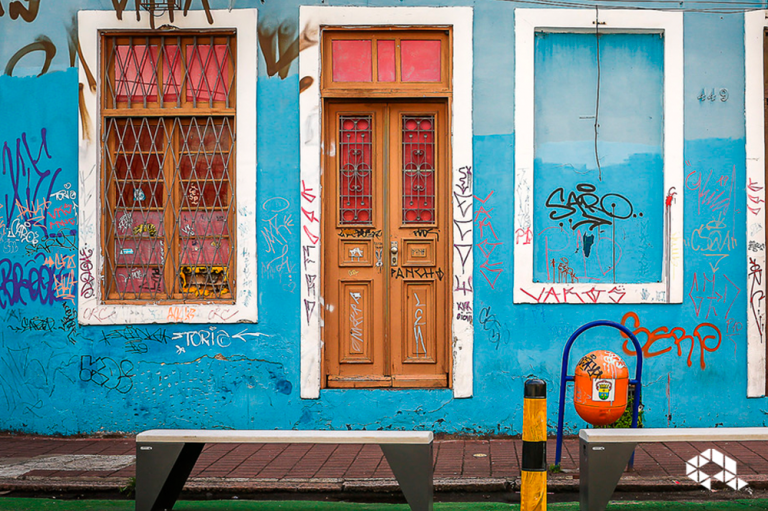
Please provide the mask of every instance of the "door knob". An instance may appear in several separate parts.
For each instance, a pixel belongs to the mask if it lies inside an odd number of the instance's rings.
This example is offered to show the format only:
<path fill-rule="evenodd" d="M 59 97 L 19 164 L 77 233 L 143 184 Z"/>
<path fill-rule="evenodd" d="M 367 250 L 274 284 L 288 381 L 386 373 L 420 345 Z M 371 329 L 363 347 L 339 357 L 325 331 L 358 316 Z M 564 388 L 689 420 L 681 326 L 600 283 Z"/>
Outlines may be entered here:
<path fill-rule="evenodd" d="M 396 241 L 391 241 L 391 245 L 390 249 L 391 255 L 391 266 L 397 266 L 398 264 L 398 241 L 394 240 Z"/>

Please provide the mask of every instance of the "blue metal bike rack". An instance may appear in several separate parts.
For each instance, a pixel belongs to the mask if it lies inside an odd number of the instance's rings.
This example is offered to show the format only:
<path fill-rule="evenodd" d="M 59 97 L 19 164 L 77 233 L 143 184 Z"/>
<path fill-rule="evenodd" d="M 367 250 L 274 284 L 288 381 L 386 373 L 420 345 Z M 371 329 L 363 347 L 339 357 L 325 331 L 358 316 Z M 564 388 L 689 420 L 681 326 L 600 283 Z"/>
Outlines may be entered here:
<path fill-rule="evenodd" d="M 565 346 L 561 371 L 558 424 L 556 447 L 555 465 L 559 465 L 561 460 L 564 414 L 566 383 L 574 381 L 574 376 L 567 374 L 567 370 L 571 347 L 577 338 L 585 331 L 598 326 L 609 326 L 618 329 L 630 338 L 635 348 L 637 359 L 635 379 L 631 379 L 628 383 L 634 386 L 632 429 L 637 427 L 639 407 L 641 399 L 642 385 L 641 381 L 643 357 L 641 345 L 633 333 L 622 324 L 606 320 L 598 320 L 586 324 L 577 329 L 568 340 Z M 633 466 L 633 456 L 628 466 Z"/>

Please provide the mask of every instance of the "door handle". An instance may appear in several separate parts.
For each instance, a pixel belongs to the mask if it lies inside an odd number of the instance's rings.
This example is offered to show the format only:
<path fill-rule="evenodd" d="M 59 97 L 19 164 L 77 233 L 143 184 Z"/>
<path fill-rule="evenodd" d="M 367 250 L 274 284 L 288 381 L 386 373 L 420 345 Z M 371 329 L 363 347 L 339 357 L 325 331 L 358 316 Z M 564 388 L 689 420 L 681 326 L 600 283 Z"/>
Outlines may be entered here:
<path fill-rule="evenodd" d="M 391 266 L 397 266 L 398 264 L 398 242 L 398 240 L 391 241 L 390 251 L 391 255 Z"/>

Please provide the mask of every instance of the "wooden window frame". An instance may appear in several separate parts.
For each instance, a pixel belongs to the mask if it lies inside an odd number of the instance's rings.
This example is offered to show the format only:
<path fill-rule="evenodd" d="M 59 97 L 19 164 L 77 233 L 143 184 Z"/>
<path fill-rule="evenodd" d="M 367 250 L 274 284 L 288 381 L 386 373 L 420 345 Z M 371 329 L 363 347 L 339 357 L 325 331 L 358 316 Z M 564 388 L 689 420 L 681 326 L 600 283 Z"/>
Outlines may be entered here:
<path fill-rule="evenodd" d="M 159 33 L 155 30 L 127 31 L 101 30 L 101 97 L 102 141 L 107 137 L 107 118 L 112 122 L 146 120 L 163 124 L 164 134 L 172 134 L 174 140 L 164 142 L 167 156 L 163 160 L 164 164 L 160 172 L 165 189 L 164 196 L 170 197 L 173 207 L 164 209 L 163 244 L 166 262 L 162 264 L 166 293 L 120 293 L 116 291 L 117 249 L 115 230 L 107 223 L 116 221 L 116 176 L 110 176 L 106 157 L 102 159 L 101 193 L 105 214 L 101 216 L 102 253 L 106 255 L 104 278 L 101 283 L 104 303 L 198 303 L 203 300 L 234 304 L 236 265 L 232 255 L 237 253 L 237 243 L 234 212 L 237 202 L 233 186 L 236 181 L 236 170 L 234 160 L 228 159 L 228 188 L 226 206 L 229 249 L 227 265 L 227 298 L 210 296 L 186 298 L 180 287 L 181 269 L 184 265 L 181 261 L 181 216 L 174 218 L 175 210 L 181 215 L 183 202 L 180 188 L 185 179 L 177 175 L 173 163 L 180 161 L 183 143 L 179 129 L 174 129 L 177 119 L 181 127 L 195 119 L 202 125 L 208 119 L 230 119 L 230 126 L 236 126 L 237 105 L 236 100 L 237 36 L 234 30 L 205 29 L 190 31 L 175 31 L 171 33 Z M 172 103 L 163 100 L 165 92 L 160 90 L 163 83 L 162 72 L 164 68 L 161 49 L 167 45 L 166 41 L 177 41 L 181 68 L 187 46 L 208 40 L 211 45 L 228 45 L 231 57 L 226 64 L 229 79 L 227 99 L 197 102 L 188 98 L 189 80 L 182 74 L 178 100 Z M 112 57 L 114 47 L 132 44 L 143 39 L 147 48 L 158 47 L 156 101 L 143 105 L 134 105 L 129 97 L 125 102 L 118 102 L 108 89 L 110 82 L 116 85 L 116 65 Z M 105 142 L 111 155 L 118 156 L 114 136 Z M 231 129 L 232 151 L 236 154 L 236 130 Z M 203 209 L 213 213 L 216 209 Z"/>
<path fill-rule="evenodd" d="M 372 98 L 377 97 L 450 97 L 452 92 L 453 31 L 451 26 L 439 26 L 435 27 L 415 26 L 406 29 L 402 27 L 355 27 L 351 28 L 333 27 L 323 27 L 321 42 L 321 94 L 324 99 L 350 97 Z M 441 80 L 437 82 L 407 82 L 399 81 L 401 66 L 401 47 L 400 43 L 403 39 L 438 40 L 442 42 L 441 61 Z M 336 40 L 360 40 L 362 35 L 368 36 L 372 42 L 372 82 L 333 82 L 332 67 L 333 58 L 331 41 Z M 377 40 L 395 40 L 395 81 L 391 82 L 378 81 L 377 56 Z"/>
<path fill-rule="evenodd" d="M 232 134 L 237 136 L 233 168 L 230 174 L 231 193 L 238 199 L 232 208 L 233 224 L 231 234 L 237 233 L 237 242 L 231 248 L 232 271 L 227 275 L 231 282 L 231 297 L 215 300 L 202 296 L 196 299 L 138 300 L 112 300 L 105 296 L 102 284 L 107 266 L 104 249 L 105 241 L 102 162 L 102 141 L 92 134 L 102 134 L 103 114 L 116 114 L 103 108 L 102 85 L 104 57 L 101 44 L 102 34 L 122 32 L 154 35 L 207 33 L 210 26 L 205 11 L 192 11 L 171 23 L 167 13 L 158 19 L 158 26 L 172 25 L 176 31 L 161 30 L 146 32 L 148 22 L 127 17 L 118 21 L 110 11 L 79 11 L 78 16 L 78 33 L 84 61 L 99 68 L 94 73 L 82 66 L 79 70 L 81 84 L 80 113 L 80 133 L 81 137 L 79 193 L 79 246 L 81 273 L 81 284 L 78 294 L 78 320 L 81 324 L 102 325 L 154 323 L 255 323 L 258 319 L 257 302 L 256 211 L 256 89 L 258 64 L 257 55 L 257 9 L 241 9 L 236 11 L 212 10 L 210 14 L 216 21 L 215 33 L 236 33 L 235 45 L 236 67 L 231 77 L 236 85 L 230 93 L 240 114 L 233 117 Z M 186 117 L 152 108 L 141 113 L 131 108 L 130 117 Z M 215 106 L 195 109 L 206 119 L 231 113 L 228 109 Z"/>

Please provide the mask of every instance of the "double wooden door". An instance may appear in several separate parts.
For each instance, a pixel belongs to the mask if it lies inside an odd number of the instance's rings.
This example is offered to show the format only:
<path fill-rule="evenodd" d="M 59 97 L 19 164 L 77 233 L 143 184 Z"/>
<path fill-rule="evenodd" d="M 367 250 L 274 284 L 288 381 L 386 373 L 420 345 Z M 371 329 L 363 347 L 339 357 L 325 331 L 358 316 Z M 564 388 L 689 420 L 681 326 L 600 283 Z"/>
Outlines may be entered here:
<path fill-rule="evenodd" d="M 448 114 L 446 102 L 329 102 L 325 102 L 324 147 L 326 157 L 323 176 L 324 225 L 323 238 L 323 330 L 325 387 L 448 387 L 451 325 L 451 236 L 449 138 Z"/>

